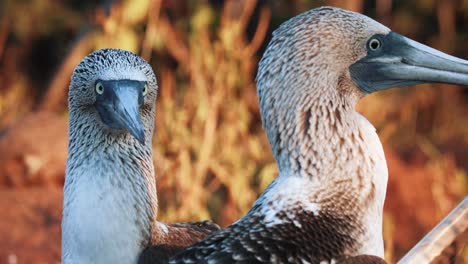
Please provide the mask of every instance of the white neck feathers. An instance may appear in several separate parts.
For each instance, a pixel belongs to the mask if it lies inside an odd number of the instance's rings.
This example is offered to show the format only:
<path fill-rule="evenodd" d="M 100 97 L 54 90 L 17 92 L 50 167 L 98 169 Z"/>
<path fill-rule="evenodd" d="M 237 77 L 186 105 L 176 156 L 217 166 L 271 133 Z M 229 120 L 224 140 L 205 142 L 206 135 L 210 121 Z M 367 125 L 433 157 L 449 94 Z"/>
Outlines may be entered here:
<path fill-rule="evenodd" d="M 62 263 L 136 263 L 138 256 L 147 243 L 151 243 L 151 235 L 157 212 L 157 199 L 153 165 L 151 155 L 151 148 L 143 148 L 133 144 L 112 144 L 106 145 L 101 142 L 94 145 L 78 144 L 69 155 L 64 193 L 64 212 L 62 224 Z"/>

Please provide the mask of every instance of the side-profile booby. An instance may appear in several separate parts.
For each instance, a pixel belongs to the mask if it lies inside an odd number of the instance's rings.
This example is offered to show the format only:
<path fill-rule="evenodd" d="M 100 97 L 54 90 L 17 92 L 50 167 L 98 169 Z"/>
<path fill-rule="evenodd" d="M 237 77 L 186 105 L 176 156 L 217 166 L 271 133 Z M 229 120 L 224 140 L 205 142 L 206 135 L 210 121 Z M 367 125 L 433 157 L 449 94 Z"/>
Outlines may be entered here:
<path fill-rule="evenodd" d="M 209 221 L 189 223 L 165 224 L 156 221 L 158 205 L 152 155 L 152 140 L 155 110 L 155 101 L 158 88 L 155 75 L 148 63 L 138 56 L 128 51 L 113 49 L 104 49 L 95 52 L 83 59 L 75 69 L 69 89 L 69 136 L 68 155 L 64 193 L 64 205 L 62 227 L 62 263 L 133 263 L 151 261 L 153 246 L 158 246 L 158 254 L 165 254 L 169 256 L 201 239 L 219 228 Z"/>
<path fill-rule="evenodd" d="M 260 62 L 257 77 L 257 86 L 263 126 L 265 130 L 280 172 L 278 176 L 258 199 L 247 215 L 225 229 L 192 246 L 172 258 L 169 263 L 383 263 L 384 251 L 382 233 L 382 215 L 388 175 L 383 149 L 374 127 L 354 109 L 357 103 L 366 94 L 393 87 L 402 87 L 420 83 L 439 82 L 468 85 L 468 62 L 445 54 L 395 33 L 386 27 L 363 15 L 333 7 L 323 7 L 300 14 L 281 25 L 275 32 Z"/>

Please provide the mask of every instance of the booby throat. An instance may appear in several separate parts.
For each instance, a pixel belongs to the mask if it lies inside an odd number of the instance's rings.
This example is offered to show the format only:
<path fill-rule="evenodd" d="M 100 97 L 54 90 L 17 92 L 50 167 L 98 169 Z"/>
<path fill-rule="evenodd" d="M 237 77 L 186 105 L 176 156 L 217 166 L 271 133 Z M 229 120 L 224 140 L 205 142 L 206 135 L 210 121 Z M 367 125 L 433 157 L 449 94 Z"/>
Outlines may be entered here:
<path fill-rule="evenodd" d="M 367 94 L 389 88 L 409 86 L 420 83 L 439 82 L 468 85 L 468 62 L 445 54 L 396 33 L 364 15 L 332 7 L 324 7 L 305 12 L 285 22 L 276 30 L 260 62 L 257 77 L 257 88 L 263 125 L 280 172 L 278 176 L 257 200 L 250 211 L 242 218 L 227 228 L 212 235 L 173 257 L 169 263 L 383 263 L 384 251 L 382 232 L 382 217 L 388 174 L 384 152 L 374 127 L 355 110 L 356 103 Z"/>
<path fill-rule="evenodd" d="M 155 75 L 150 65 L 138 56 L 128 51 L 113 49 L 104 49 L 92 53 L 81 61 L 74 71 L 69 88 L 69 134 L 68 155 L 64 193 L 64 204 L 62 226 L 62 263 L 133 263 L 151 261 L 153 246 L 158 246 L 158 254 L 162 253 L 169 256 L 203 238 L 219 228 L 209 221 L 172 224 L 166 224 L 156 221 L 158 205 L 152 155 L 152 140 L 155 110 L 155 103 L 158 87 Z"/>

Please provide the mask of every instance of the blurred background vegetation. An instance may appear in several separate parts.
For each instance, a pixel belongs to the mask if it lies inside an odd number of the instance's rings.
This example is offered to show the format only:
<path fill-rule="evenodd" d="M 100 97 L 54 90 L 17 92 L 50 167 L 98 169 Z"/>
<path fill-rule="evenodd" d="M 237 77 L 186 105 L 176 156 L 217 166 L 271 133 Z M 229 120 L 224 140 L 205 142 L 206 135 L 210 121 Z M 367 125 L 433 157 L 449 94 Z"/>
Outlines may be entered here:
<path fill-rule="evenodd" d="M 56 263 L 60 261 L 60 224 L 67 137 L 67 89 L 72 71 L 81 59 L 94 50 L 109 47 L 131 50 L 149 61 L 156 73 L 160 87 L 157 108 L 154 154 L 160 205 L 159 218 L 164 221 L 185 221 L 211 218 L 222 226 L 228 225 L 246 213 L 256 198 L 277 175 L 277 170 L 261 125 L 254 79 L 258 62 L 271 36 L 271 32 L 287 19 L 309 9 L 323 5 L 333 5 L 363 13 L 381 22 L 400 33 L 458 57 L 468 58 L 468 0 L 428 0 L 406 1 L 401 0 L 349 1 L 331 0 L 311 1 L 301 0 L 260 1 L 238 0 L 185 1 L 171 0 L 96 1 L 2 0 L 0 4 L 0 212 L 0 263 Z M 460 87 L 448 85 L 421 85 L 416 88 L 390 90 L 366 97 L 357 107 L 377 129 L 384 146 L 390 172 L 384 222 L 384 232 L 387 261 L 394 263 L 452 209 L 468 192 L 468 91 Z M 468 253 L 466 249 L 458 257 L 458 263 L 468 263 Z"/>

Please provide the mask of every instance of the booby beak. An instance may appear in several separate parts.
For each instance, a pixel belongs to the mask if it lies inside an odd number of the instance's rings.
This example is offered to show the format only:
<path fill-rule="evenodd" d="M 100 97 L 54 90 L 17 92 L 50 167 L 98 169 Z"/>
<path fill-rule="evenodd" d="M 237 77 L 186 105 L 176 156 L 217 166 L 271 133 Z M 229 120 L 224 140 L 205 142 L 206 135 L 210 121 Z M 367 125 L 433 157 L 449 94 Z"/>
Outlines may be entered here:
<path fill-rule="evenodd" d="M 352 64 L 349 69 L 352 79 L 364 92 L 369 93 L 394 87 L 403 87 L 423 83 L 446 83 L 462 85 L 468 85 L 468 61 L 454 57 L 412 40 L 396 33 L 392 32 L 386 35 L 376 35 L 367 41 L 367 56 Z"/>
<path fill-rule="evenodd" d="M 103 122 L 112 129 L 126 129 L 142 144 L 144 144 L 144 129 L 139 114 L 139 109 L 143 102 L 143 91 L 146 84 L 145 82 L 130 80 L 118 80 L 104 81 L 98 80 L 95 85 L 96 99 L 95 106 Z"/>

